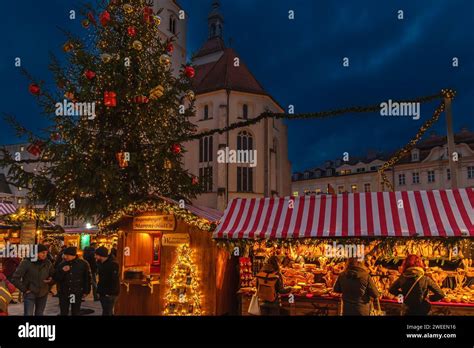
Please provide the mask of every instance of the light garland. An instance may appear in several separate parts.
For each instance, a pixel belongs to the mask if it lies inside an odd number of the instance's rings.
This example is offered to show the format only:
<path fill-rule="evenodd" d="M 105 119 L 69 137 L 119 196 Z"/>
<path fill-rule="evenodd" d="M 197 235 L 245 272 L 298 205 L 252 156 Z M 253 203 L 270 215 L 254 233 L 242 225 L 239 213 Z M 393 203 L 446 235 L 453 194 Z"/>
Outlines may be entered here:
<path fill-rule="evenodd" d="M 177 258 L 167 282 L 169 289 L 165 297 L 165 304 L 163 314 L 167 316 L 199 316 L 204 314 L 201 308 L 201 294 L 198 273 L 193 261 L 193 251 L 187 243 L 177 248 Z"/>
<path fill-rule="evenodd" d="M 172 214 L 181 219 L 189 225 L 197 227 L 202 230 L 207 231 L 212 231 L 216 228 L 216 224 L 205 219 L 198 217 L 186 209 L 183 209 L 171 204 L 165 202 L 147 201 L 149 202 L 133 203 L 125 208 L 119 210 L 101 221 L 98 226 L 100 231 L 113 230 L 113 225 L 117 224 L 122 219 L 126 217 L 133 217 L 143 213 L 160 211 L 168 214 Z"/>

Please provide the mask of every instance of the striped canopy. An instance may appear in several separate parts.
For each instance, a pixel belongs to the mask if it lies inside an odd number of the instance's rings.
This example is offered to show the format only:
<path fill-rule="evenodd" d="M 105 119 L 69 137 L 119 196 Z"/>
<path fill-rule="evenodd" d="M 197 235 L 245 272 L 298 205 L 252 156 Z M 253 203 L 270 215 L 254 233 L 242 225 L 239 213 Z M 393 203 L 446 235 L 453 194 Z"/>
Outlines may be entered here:
<path fill-rule="evenodd" d="M 16 208 L 13 204 L 0 202 L 0 216 L 2 215 L 6 215 L 15 213 L 16 212 Z"/>
<path fill-rule="evenodd" d="M 213 236 L 215 238 L 242 239 L 275 239 L 325 237 L 377 237 L 390 236 L 399 237 L 422 236 L 429 237 L 474 236 L 474 189 L 422 191 L 386 192 L 359 193 L 279 198 L 235 199 L 230 202 Z"/>

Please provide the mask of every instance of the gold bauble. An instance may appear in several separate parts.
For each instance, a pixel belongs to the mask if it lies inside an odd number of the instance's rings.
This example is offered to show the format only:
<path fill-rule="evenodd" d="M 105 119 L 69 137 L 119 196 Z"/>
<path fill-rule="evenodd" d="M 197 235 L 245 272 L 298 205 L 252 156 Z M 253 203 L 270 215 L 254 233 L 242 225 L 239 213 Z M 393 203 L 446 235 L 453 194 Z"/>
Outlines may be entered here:
<path fill-rule="evenodd" d="M 190 101 L 194 101 L 195 99 L 195 95 L 194 91 L 190 90 L 188 90 L 185 92 L 186 98 Z"/>
<path fill-rule="evenodd" d="M 139 40 L 135 40 L 132 45 L 134 49 L 139 50 L 137 51 L 141 51 L 143 49 L 143 45 L 142 44 Z"/>
<path fill-rule="evenodd" d="M 110 54 L 105 53 L 101 55 L 101 58 L 104 63 L 109 63 L 111 61 L 112 57 Z"/>
<path fill-rule="evenodd" d="M 126 14 L 129 14 L 133 13 L 134 10 L 132 5 L 128 4 L 124 4 L 126 5 L 123 5 L 123 9 Z"/>
<path fill-rule="evenodd" d="M 155 15 L 154 17 L 153 15 L 153 19 L 156 25 L 158 26 L 160 25 L 162 20 L 160 16 Z"/>
<path fill-rule="evenodd" d="M 162 54 L 160 57 L 160 64 L 164 66 L 167 71 L 171 66 L 171 58 L 170 56 L 166 54 Z"/>

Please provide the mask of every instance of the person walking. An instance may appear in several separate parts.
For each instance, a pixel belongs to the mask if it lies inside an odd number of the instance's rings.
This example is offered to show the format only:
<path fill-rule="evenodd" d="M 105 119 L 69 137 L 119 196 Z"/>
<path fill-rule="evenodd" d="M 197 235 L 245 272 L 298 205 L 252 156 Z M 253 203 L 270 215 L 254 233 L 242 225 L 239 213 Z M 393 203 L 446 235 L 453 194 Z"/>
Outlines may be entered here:
<path fill-rule="evenodd" d="M 98 262 L 98 269 L 99 279 L 97 293 L 99 294 L 103 312 L 102 313 L 103 316 L 110 316 L 114 315 L 114 307 L 120 292 L 119 265 L 113 255 L 109 255 L 108 249 L 102 246 L 96 249 L 95 254 L 96 261 Z"/>
<path fill-rule="evenodd" d="M 77 247 L 69 247 L 64 250 L 64 261 L 58 265 L 54 278 L 57 283 L 60 284 L 58 293 L 60 309 L 60 315 L 65 316 L 69 315 L 69 310 L 71 307 L 71 316 L 78 316 L 80 313 L 80 309 L 83 297 L 87 296 L 90 292 L 91 288 L 91 273 L 89 265 L 86 261 L 77 257 Z"/>
<path fill-rule="evenodd" d="M 23 293 L 24 303 L 24 316 L 42 316 L 45 309 L 50 286 L 53 282 L 53 275 L 54 271 L 53 266 L 47 258 L 48 248 L 42 244 L 38 244 L 37 249 L 37 256 L 35 260 L 27 258 L 22 261 L 16 270 L 12 278 L 12 283 Z"/>
<path fill-rule="evenodd" d="M 96 244 L 94 243 L 84 249 L 83 259 L 84 258 L 89 264 L 91 272 L 91 279 L 92 289 L 94 300 L 95 301 L 99 301 L 99 297 L 97 291 L 97 262 L 95 258 L 95 248 Z"/>
<path fill-rule="evenodd" d="M 380 294 L 367 270 L 364 266 L 363 262 L 358 260 L 357 258 L 349 258 L 346 264 L 346 268 L 338 277 L 334 286 L 333 292 L 342 293 L 343 308 L 342 313 L 345 316 L 370 316 L 370 304 L 371 298 L 376 299 L 380 298 Z"/>
<path fill-rule="evenodd" d="M 260 306 L 261 316 L 277 316 L 282 314 L 282 309 L 279 295 L 289 293 L 290 289 L 284 287 L 283 280 L 281 273 L 277 256 L 271 256 L 256 276 L 257 280 L 257 297 L 262 302 Z"/>
<path fill-rule="evenodd" d="M 425 275 L 424 264 L 421 258 L 416 255 L 412 254 L 407 256 L 402 265 L 401 270 L 402 275 L 390 286 L 389 291 L 392 295 L 397 296 L 403 304 L 403 310 L 404 314 L 409 316 L 414 315 L 428 315 L 431 310 L 431 305 L 429 301 L 439 301 L 445 297 L 444 293 L 438 285 L 429 277 Z M 434 293 L 430 296 L 428 296 L 430 292 Z"/>

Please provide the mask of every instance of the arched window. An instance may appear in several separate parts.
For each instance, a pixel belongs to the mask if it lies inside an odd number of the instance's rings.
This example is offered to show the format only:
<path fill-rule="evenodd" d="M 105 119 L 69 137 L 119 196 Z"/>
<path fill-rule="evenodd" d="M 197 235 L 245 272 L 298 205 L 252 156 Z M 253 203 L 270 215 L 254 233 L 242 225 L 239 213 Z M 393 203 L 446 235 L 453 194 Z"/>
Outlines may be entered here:
<path fill-rule="evenodd" d="M 240 163 L 237 168 L 237 192 L 253 192 L 253 168 L 248 165 L 250 164 Z M 250 153 L 253 149 L 253 138 L 251 134 L 247 131 L 243 131 L 238 134 L 237 139 L 237 151 L 242 154 L 244 150 L 247 153 L 244 155 L 248 159 L 251 157 Z"/>
<path fill-rule="evenodd" d="M 204 115 L 203 119 L 205 120 L 209 119 L 209 107 L 210 106 L 206 105 L 204 107 L 204 113 L 203 117 Z"/>
<path fill-rule="evenodd" d="M 214 22 L 211 26 L 211 38 L 215 37 L 216 35 L 216 25 Z"/>

